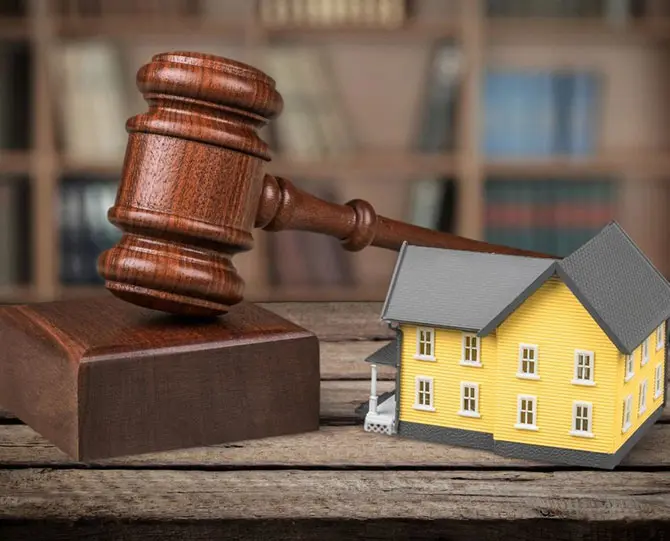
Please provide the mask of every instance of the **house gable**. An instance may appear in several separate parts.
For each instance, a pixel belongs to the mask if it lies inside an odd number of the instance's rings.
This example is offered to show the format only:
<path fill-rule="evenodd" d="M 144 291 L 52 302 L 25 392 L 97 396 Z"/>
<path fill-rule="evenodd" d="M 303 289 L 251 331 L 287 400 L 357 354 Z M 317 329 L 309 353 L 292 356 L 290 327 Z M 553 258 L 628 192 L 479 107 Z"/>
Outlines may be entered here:
<path fill-rule="evenodd" d="M 670 285 L 619 226 L 614 222 L 604 228 L 600 233 L 562 261 L 557 261 L 525 289 L 482 328 L 479 334 L 485 336 L 498 326 L 553 275 L 560 278 L 594 319 L 620 352 L 628 354 L 635 350 L 650 333 L 670 316 Z"/>

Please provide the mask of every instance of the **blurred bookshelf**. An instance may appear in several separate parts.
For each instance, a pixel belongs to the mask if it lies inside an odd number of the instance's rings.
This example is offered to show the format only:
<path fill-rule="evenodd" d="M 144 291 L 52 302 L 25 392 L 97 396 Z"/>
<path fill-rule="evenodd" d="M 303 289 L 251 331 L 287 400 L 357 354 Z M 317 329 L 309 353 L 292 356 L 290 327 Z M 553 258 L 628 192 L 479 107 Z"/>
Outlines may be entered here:
<path fill-rule="evenodd" d="M 323 198 L 340 202 L 363 197 L 383 215 L 475 238 L 563 255 L 579 246 L 610 219 L 617 219 L 667 277 L 670 273 L 667 212 L 670 173 L 670 68 L 670 2 L 657 0 L 163 0 L 6 0 L 0 3 L 0 302 L 35 302 L 89 295 L 103 288 L 94 266 L 98 255 L 121 236 L 105 219 L 118 185 L 126 142 L 125 120 L 147 107 L 134 84 L 136 71 L 158 52 L 187 49 L 221 55 L 259 66 L 275 78 L 286 103 L 283 114 L 263 134 L 274 150 L 267 171 L 286 177 Z M 337 241 L 302 232 L 255 233 L 255 249 L 234 259 L 245 281 L 248 300 L 383 300 L 395 261 L 395 253 L 371 247 L 354 255 L 341 250 Z"/>

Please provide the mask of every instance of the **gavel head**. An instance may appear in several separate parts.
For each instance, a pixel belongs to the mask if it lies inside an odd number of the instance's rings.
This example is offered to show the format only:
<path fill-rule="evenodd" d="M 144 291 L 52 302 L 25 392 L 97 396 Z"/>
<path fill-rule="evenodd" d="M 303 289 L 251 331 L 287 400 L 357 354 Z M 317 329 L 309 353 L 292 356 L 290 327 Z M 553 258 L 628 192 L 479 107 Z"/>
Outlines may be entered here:
<path fill-rule="evenodd" d="M 108 219 L 124 232 L 117 245 L 102 254 L 98 261 L 98 272 L 104 278 L 107 289 L 120 298 L 138 305 L 182 315 L 211 316 L 222 314 L 243 298 L 244 283 L 230 260 L 235 254 L 251 249 L 253 244 L 252 232 L 262 189 L 264 164 L 270 159 L 268 145 L 258 136 L 258 130 L 281 112 L 283 103 L 272 78 L 251 66 L 216 56 L 181 52 L 157 54 L 137 73 L 137 85 L 149 105 L 148 112 L 130 118 L 126 125 L 129 136 L 120 183 L 115 203 L 108 213 Z"/>

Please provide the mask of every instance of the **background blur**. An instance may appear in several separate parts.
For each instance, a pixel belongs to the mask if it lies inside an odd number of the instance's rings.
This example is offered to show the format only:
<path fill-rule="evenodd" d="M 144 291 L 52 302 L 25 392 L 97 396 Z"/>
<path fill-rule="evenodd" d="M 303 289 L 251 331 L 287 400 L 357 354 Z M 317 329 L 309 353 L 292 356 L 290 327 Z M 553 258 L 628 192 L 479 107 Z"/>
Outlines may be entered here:
<path fill-rule="evenodd" d="M 324 198 L 342 203 L 354 198 L 368 199 L 380 214 L 475 238 L 563 255 L 577 248 L 610 220 L 617 219 L 664 274 L 670 276 L 670 252 L 667 247 L 670 119 L 670 1 L 655 0 L 257 0 L 0 0 L 0 302 L 42 301 L 83 295 L 102 288 L 95 267 L 96 256 L 119 239 L 119 232 L 107 222 L 106 211 L 114 202 L 126 141 L 125 120 L 146 107 L 135 85 L 135 73 L 154 53 L 183 49 L 222 55 L 259 66 L 275 78 L 286 103 L 283 115 L 264 134 L 275 150 L 269 170 Z M 372 247 L 354 255 L 343 251 L 336 240 L 301 232 L 256 233 L 257 249 L 234 260 L 247 282 L 248 300 L 383 300 L 397 254 Z"/>

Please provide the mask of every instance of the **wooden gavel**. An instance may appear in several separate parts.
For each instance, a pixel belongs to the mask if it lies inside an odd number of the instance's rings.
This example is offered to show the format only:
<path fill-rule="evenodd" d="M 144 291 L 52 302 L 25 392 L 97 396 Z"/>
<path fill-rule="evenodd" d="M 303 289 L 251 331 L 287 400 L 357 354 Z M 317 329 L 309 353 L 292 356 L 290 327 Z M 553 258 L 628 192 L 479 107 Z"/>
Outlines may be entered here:
<path fill-rule="evenodd" d="M 340 239 L 345 250 L 358 251 L 370 246 L 398 250 L 403 243 L 472 251 L 543 257 L 547 255 L 468 239 L 457 235 L 434 231 L 378 216 L 371 204 L 358 198 L 342 205 L 326 202 L 295 188 L 288 180 L 263 173 L 265 162 L 270 161 L 269 147 L 259 136 L 257 131 L 282 112 L 283 101 L 271 77 L 249 65 L 216 56 L 186 52 L 158 54 L 137 72 L 137 84 L 149 106 L 148 112 L 130 118 L 125 126 L 129 134 L 121 181 L 114 206 L 108 211 L 108 219 L 125 233 L 117 245 L 100 255 L 97 268 L 113 295 L 137 305 L 180 315 L 213 316 L 223 314 L 243 299 L 244 283 L 232 263 L 233 255 L 253 248 L 252 228 L 257 227 L 268 231 L 303 230 L 326 234 Z"/>

